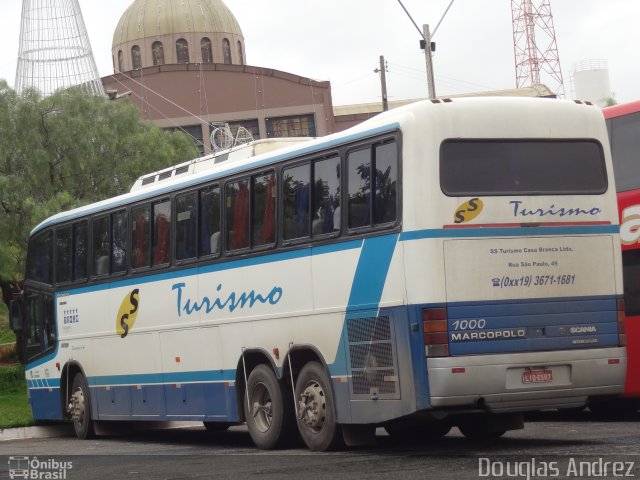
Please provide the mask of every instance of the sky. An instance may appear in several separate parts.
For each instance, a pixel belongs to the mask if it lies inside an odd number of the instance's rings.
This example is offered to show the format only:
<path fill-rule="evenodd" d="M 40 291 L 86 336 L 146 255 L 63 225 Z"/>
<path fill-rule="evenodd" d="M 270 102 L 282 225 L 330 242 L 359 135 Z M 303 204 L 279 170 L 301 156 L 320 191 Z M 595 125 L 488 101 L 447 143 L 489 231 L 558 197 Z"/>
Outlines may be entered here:
<path fill-rule="evenodd" d="M 424 51 L 419 48 L 420 35 L 397 0 L 324 0 L 320 2 L 300 0 L 224 0 L 239 21 L 245 38 L 246 62 L 250 65 L 277 69 L 320 80 L 331 80 L 334 105 L 376 102 L 381 100 L 380 76 L 373 70 L 379 67 L 379 57 L 384 54 L 387 65 L 387 85 L 389 100 L 427 97 Z M 511 10 L 511 0 L 455 0 L 432 39 L 436 44 L 434 63 L 436 95 L 440 96 L 488 90 L 512 88 L 516 87 Z M 640 31 L 637 27 L 640 10 L 640 0 L 552 0 L 551 5 L 559 55 L 567 98 L 574 98 L 573 74 L 575 63 L 595 59 L 608 61 L 610 89 L 618 103 L 640 99 Z M 111 51 L 113 33 L 120 17 L 133 0 L 79 0 L 100 76 L 113 74 Z M 21 0 L 2 0 L 3 26 L 0 30 L 0 77 L 14 87 L 19 44 Z M 451 0 L 402 0 L 405 6 L 418 25 L 429 24 L 432 32 Z"/>

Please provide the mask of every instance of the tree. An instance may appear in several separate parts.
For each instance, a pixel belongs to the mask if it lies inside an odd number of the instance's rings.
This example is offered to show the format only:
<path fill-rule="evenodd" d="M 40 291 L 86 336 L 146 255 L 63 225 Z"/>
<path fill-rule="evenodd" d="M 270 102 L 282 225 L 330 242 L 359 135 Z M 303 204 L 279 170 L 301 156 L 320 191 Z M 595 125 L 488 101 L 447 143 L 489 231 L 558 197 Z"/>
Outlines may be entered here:
<path fill-rule="evenodd" d="M 137 108 L 126 99 L 111 102 L 105 98 L 87 94 L 80 89 L 63 90 L 45 99 L 34 89 L 19 96 L 0 79 L 0 284 L 6 304 L 14 291 L 19 291 L 24 272 L 29 232 L 35 226 L 50 215 L 126 192 L 138 176 L 196 157 L 197 149 L 192 139 L 181 132 L 172 133 L 166 132 L 147 122 L 141 122 Z"/>

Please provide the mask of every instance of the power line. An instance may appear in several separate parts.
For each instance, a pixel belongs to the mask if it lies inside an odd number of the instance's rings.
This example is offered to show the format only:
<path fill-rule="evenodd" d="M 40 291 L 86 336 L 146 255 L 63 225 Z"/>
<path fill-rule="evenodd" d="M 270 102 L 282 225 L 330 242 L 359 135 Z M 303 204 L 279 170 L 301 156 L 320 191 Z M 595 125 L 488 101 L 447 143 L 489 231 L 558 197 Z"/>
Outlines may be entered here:
<path fill-rule="evenodd" d="M 189 132 L 157 108 L 151 104 L 147 103 L 148 107 L 149 107 L 158 113 L 167 120 L 175 127 L 192 138 L 195 142 L 199 144 L 204 145 L 202 141 L 194 136 Z M 144 98 L 140 95 L 136 93 L 131 90 L 132 94 L 143 102 L 145 102 Z M 118 83 L 124 87 L 128 89 L 128 86 L 118 80 L 114 74 L 114 80 Z M 142 87 L 152 91 L 151 89 L 141 84 Z"/>

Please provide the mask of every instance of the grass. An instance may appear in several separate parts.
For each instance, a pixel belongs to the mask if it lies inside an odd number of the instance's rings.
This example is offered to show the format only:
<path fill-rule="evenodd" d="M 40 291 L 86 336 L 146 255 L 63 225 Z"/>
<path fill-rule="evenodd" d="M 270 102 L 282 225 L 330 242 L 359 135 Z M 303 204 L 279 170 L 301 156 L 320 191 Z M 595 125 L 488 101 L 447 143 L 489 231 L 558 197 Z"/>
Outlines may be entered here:
<path fill-rule="evenodd" d="M 31 410 L 27 398 L 27 390 L 23 365 L 16 365 L 14 366 L 4 367 L 0 366 L 0 429 L 33 425 L 34 421 L 31 414 Z"/>
<path fill-rule="evenodd" d="M 5 304 L 0 301 L 0 344 L 8 343 L 12 343 L 16 341 L 15 335 L 9 327 L 8 311 Z"/>
<path fill-rule="evenodd" d="M 33 425 L 34 423 L 27 397 L 27 391 L 24 368 L 22 365 L 17 364 L 15 365 L 0 365 L 0 429 Z M 0 344 L 15 342 L 15 336 L 9 327 L 8 312 L 4 303 L 0 301 Z"/>

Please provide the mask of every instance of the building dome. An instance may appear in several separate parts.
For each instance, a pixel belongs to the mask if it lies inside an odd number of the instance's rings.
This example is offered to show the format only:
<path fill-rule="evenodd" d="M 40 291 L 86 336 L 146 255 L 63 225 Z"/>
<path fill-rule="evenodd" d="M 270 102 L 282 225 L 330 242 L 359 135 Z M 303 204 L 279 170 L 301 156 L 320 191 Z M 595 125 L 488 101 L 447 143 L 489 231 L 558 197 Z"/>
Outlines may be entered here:
<path fill-rule="evenodd" d="M 115 73 L 166 64 L 189 63 L 212 63 L 245 64 L 244 38 L 241 29 L 235 17 L 222 0 L 135 0 L 122 15 L 114 33 L 112 48 Z"/>

